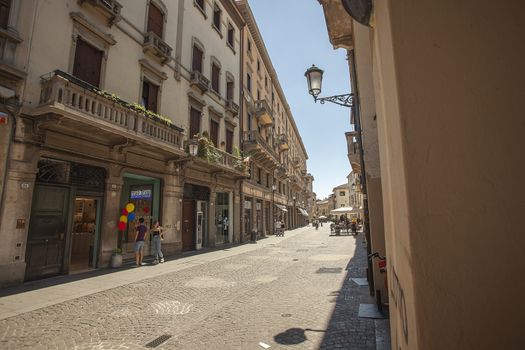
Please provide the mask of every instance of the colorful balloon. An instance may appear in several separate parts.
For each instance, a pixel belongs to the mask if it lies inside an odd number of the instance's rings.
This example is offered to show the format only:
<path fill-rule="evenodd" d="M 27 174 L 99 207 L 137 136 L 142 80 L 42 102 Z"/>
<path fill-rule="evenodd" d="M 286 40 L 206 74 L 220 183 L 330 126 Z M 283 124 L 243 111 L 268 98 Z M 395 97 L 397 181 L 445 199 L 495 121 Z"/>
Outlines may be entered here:
<path fill-rule="evenodd" d="M 120 222 L 125 223 L 129 222 L 128 221 L 128 217 L 124 215 L 120 216 Z"/>
<path fill-rule="evenodd" d="M 129 213 L 128 216 L 128 221 L 132 221 L 135 220 L 135 213 Z"/>
<path fill-rule="evenodd" d="M 126 228 L 126 223 L 122 222 L 119 222 L 118 227 L 119 231 L 124 231 Z"/>
<path fill-rule="evenodd" d="M 126 208 L 123 208 L 121 214 L 124 215 L 128 215 L 128 210 L 127 212 Z"/>
<path fill-rule="evenodd" d="M 129 213 L 133 212 L 135 208 L 135 205 L 133 203 L 129 203 L 126 205 L 126 209 L 128 212 Z"/>
<path fill-rule="evenodd" d="M 147 207 L 146 206 L 143 210 L 145 214 L 146 212 L 146 215 L 149 211 L 149 208 Z"/>

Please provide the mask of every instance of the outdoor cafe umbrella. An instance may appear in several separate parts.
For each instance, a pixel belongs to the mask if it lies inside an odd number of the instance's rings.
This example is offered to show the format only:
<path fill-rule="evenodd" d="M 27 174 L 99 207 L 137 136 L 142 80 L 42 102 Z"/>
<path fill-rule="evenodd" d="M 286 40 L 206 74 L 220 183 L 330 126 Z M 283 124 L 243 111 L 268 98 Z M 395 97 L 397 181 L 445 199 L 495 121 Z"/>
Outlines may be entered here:
<path fill-rule="evenodd" d="M 331 211 L 332 214 L 341 214 L 355 212 L 354 208 L 352 207 L 342 207 L 332 210 Z"/>

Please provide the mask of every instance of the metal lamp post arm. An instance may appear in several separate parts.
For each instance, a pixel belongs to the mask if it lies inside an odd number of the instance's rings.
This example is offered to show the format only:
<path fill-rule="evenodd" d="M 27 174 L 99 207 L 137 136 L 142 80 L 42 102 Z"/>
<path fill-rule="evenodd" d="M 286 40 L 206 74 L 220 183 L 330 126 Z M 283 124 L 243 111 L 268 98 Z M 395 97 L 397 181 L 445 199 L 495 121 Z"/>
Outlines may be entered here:
<path fill-rule="evenodd" d="M 322 104 L 326 102 L 331 102 L 340 105 L 340 106 L 349 107 L 349 108 L 354 107 L 354 94 L 352 93 L 348 93 L 350 94 L 337 95 L 325 97 L 314 97 L 315 102 L 319 102 L 318 101 Z"/>

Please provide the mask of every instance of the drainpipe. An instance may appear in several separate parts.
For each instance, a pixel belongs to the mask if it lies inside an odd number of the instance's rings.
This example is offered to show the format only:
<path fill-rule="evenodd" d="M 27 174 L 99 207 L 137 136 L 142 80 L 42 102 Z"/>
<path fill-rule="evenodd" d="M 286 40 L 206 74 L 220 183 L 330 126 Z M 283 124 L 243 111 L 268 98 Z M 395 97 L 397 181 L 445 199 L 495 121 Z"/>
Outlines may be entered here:
<path fill-rule="evenodd" d="M 357 72 L 355 62 L 354 50 L 348 50 L 347 55 L 350 65 L 352 90 L 356 96 L 352 110 L 355 120 L 355 125 L 359 147 L 359 151 L 361 171 L 361 179 L 363 199 L 364 215 L 364 222 L 363 229 L 367 242 L 367 255 L 371 255 L 371 237 L 369 227 L 369 213 L 367 193 L 366 170 L 364 156 L 364 149 L 362 141 L 362 133 L 360 109 L 360 104 L 359 92 L 357 82 Z M 373 263 L 371 259 L 367 259 L 368 266 L 367 277 L 369 285 L 370 295 L 374 295 L 375 289 L 373 275 Z"/>
<path fill-rule="evenodd" d="M 16 125 L 16 114 L 18 111 L 18 107 L 15 112 L 11 112 L 8 108 L 3 108 L 7 116 L 7 123 L 9 124 L 10 128 L 7 139 L 7 149 L 4 169 L 1 175 L 3 178 L 2 186 L 0 194 L 0 210 L 4 209 L 3 208 L 4 202 L 4 196 L 6 185 L 7 174 L 11 157 L 11 146 L 14 141 L 14 137 Z M 2 217 L 0 215 L 0 226 L 1 228 Z M 5 99 L 1 102 L 5 105 Z"/>

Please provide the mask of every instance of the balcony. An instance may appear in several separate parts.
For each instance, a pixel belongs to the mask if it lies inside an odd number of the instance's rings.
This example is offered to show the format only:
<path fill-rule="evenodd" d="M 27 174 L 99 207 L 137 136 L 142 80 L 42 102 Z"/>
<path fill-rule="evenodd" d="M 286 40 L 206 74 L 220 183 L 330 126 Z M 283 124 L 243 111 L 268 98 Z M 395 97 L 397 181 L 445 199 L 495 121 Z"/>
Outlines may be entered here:
<path fill-rule="evenodd" d="M 270 126 L 273 124 L 272 111 L 266 100 L 259 100 L 255 101 L 255 115 L 257 119 L 259 124 L 262 126 Z"/>
<path fill-rule="evenodd" d="M 263 138 L 258 131 L 245 131 L 243 134 L 243 149 L 245 153 L 250 154 L 251 157 L 261 165 L 266 168 L 272 168 L 276 167 L 279 163 L 278 155 L 276 153 L 268 143 Z"/>
<path fill-rule="evenodd" d="M 281 164 L 276 168 L 275 173 L 275 177 L 280 180 L 286 179 L 288 176 L 288 169 L 286 165 L 282 164 Z"/>
<path fill-rule="evenodd" d="M 247 163 L 241 158 L 219 149 L 213 146 L 213 143 L 208 138 L 202 137 L 199 140 L 198 156 L 195 160 L 195 166 L 204 166 L 207 170 L 211 170 L 212 173 L 222 173 L 239 179 L 248 177 L 249 175 L 248 171 L 249 167 Z"/>
<path fill-rule="evenodd" d="M 356 130 L 351 132 L 346 132 L 345 135 L 347 139 L 348 158 L 352 168 L 356 173 L 360 173 L 360 168 L 361 170 L 360 163 L 361 165 L 360 158 L 360 149 L 359 144 L 357 141 L 357 134 Z"/>
<path fill-rule="evenodd" d="M 301 165 L 301 159 L 298 157 L 294 157 L 292 161 L 292 164 L 294 168 L 299 168 Z"/>
<path fill-rule="evenodd" d="M 239 105 L 236 104 L 233 100 L 229 99 L 230 100 L 226 100 L 225 106 L 227 111 L 231 113 L 233 116 L 237 116 L 239 112 Z"/>
<path fill-rule="evenodd" d="M 277 145 L 279 152 L 287 151 L 289 148 L 288 140 L 286 134 L 279 134 L 277 137 Z"/>
<path fill-rule="evenodd" d="M 172 52 L 172 48 L 163 41 L 159 36 L 152 32 L 147 32 L 144 37 L 143 50 L 144 53 L 149 54 L 158 59 L 159 59 L 162 64 L 168 63 L 172 58 L 171 56 Z"/>
<path fill-rule="evenodd" d="M 76 138 L 86 138 L 111 147 L 116 145 L 129 144 L 134 144 L 137 151 L 148 151 L 171 158 L 175 155 L 186 155 L 182 143 L 184 130 L 176 126 L 169 120 L 161 116 L 147 111 L 141 106 L 124 101 L 112 94 L 98 90 L 97 88 L 79 79 L 61 71 L 57 70 L 41 78 L 41 89 L 39 105 L 28 114 L 38 118 L 41 127 L 47 129 L 57 131 Z M 40 123 L 50 117 L 56 117 L 61 121 L 57 122 L 52 119 L 49 123 Z"/>
<path fill-rule="evenodd" d="M 190 85 L 193 86 L 197 87 L 201 92 L 202 93 L 206 92 L 209 88 L 210 82 L 201 72 L 197 71 L 194 71 L 190 73 Z"/>
<path fill-rule="evenodd" d="M 91 6 L 107 19 L 108 25 L 110 27 L 121 20 L 121 11 L 122 5 L 118 2 L 114 0 L 79 0 L 79 3 L 82 7 L 84 4 L 88 4 Z"/>

